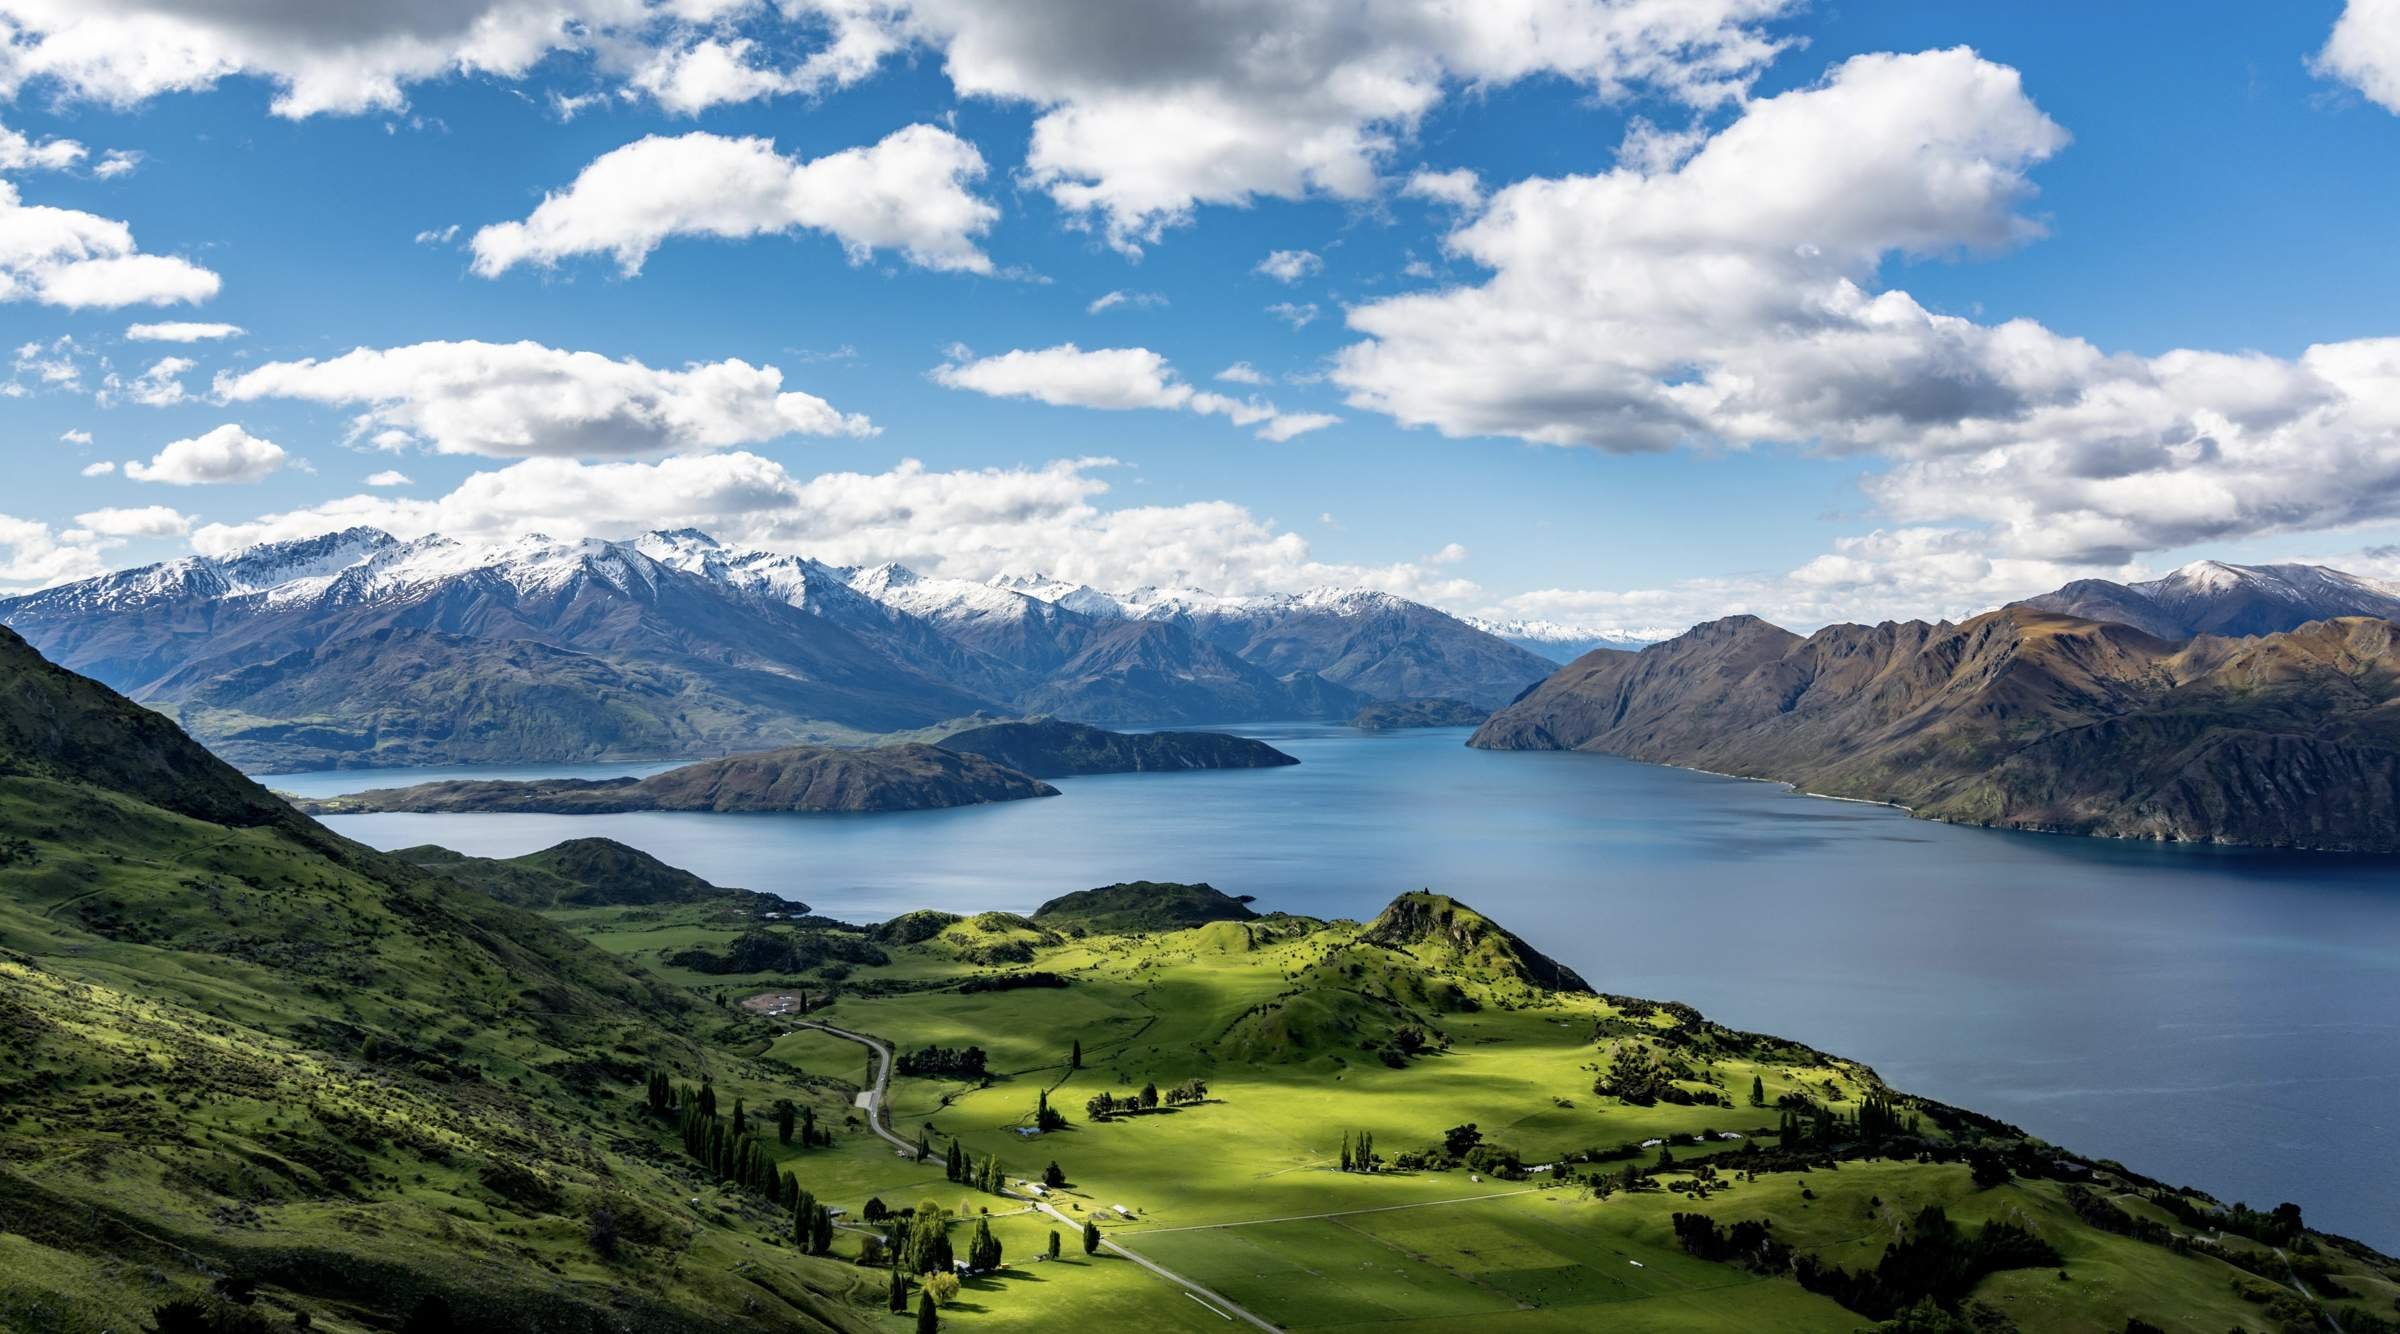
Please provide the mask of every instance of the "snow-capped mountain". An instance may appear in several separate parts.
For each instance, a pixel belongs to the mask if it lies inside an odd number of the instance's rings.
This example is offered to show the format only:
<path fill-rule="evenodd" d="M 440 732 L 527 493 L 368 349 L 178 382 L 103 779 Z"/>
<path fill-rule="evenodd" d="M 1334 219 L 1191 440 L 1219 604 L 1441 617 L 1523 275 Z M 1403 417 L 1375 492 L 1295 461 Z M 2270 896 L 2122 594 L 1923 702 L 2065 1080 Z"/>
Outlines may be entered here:
<path fill-rule="evenodd" d="M 1634 651 L 1672 634 L 1661 632 L 1636 632 L 1617 627 L 1601 628 L 1569 625 L 1547 620 L 1501 620 L 1471 616 L 1462 619 L 1476 628 L 1560 664 L 1570 662 L 1595 649 L 1606 648 Z"/>
<path fill-rule="evenodd" d="M 1555 663 L 1435 609 L 1380 590 L 1324 586 L 1298 593 L 1232 595 L 1191 588 L 1142 587 L 1119 593 L 1040 575 L 998 577 L 984 583 L 927 578 L 893 565 L 853 573 L 853 583 L 863 591 L 945 626 L 973 627 L 997 653 L 997 627 L 1021 636 L 1037 605 L 1085 618 L 1080 635 L 1047 620 L 1044 641 L 1072 654 L 1092 639 L 1091 625 L 1121 620 L 1178 626 L 1203 642 L 1275 674 L 1311 673 L 1370 698 L 1443 697 L 1496 707 L 1547 675 Z"/>
<path fill-rule="evenodd" d="M 2249 566 L 2200 559 L 2157 579 L 2126 584 L 2103 580 L 2081 580 L 2020 604 L 2043 610 L 2126 624 L 2166 639 L 2185 639 L 2204 634 L 2241 637 L 2280 633 L 2313 621 L 2353 615 L 2400 620 L 2400 587 L 2318 565 L 2292 564 Z"/>
<path fill-rule="evenodd" d="M 967 714 L 1043 710 L 1117 723 L 1347 717 L 1364 699 L 1429 696 L 1501 702 L 1548 672 L 1549 664 L 1428 607 L 1367 589 L 1252 597 L 1147 588 L 1121 594 L 1036 576 L 978 582 L 925 576 L 896 565 L 842 570 L 800 555 L 735 549 L 693 530 L 660 531 L 625 542 L 535 536 L 471 543 L 435 535 L 402 542 L 374 529 L 355 529 L 213 557 L 188 557 L 0 601 L 0 617 L 54 660 L 178 714 L 193 732 L 252 767 L 689 755 L 916 727 Z"/>

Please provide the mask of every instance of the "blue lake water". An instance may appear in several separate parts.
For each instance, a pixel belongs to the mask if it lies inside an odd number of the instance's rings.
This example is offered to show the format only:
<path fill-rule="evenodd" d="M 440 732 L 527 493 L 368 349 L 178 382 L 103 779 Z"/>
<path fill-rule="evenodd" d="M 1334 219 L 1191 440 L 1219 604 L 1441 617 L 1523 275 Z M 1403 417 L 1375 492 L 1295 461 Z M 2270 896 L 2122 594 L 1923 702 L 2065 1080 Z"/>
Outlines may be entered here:
<path fill-rule="evenodd" d="M 1268 909 L 1362 918 L 1401 890 L 1433 886 L 1488 912 L 1607 991 L 1687 1001 L 1723 1023 L 1788 1036 L 1874 1065 L 1892 1084 L 2010 1120 L 2071 1149 L 2262 1206 L 2295 1199 L 2312 1223 L 2400 1253 L 2400 861 L 2129 844 L 1932 825 L 1884 808 L 1801 797 L 1778 787 L 1593 756 L 1468 751 L 1458 729 L 1374 735 L 1328 725 L 1273 724 L 1233 729 L 1268 740 L 1304 761 L 1278 770 L 1066 779 L 1061 797 L 947 811 L 876 815 L 364 815 L 326 823 L 381 848 L 433 842 L 476 855 L 518 855 L 573 836 L 609 835 L 723 884 L 777 892 L 848 920 L 877 920 L 914 907 L 1028 910 L 1055 894 L 1128 879 L 1204 880 Z M 611 775 L 665 766 L 556 766 L 529 770 L 368 771 L 267 777 L 271 786 L 318 796 L 446 776 Z"/>

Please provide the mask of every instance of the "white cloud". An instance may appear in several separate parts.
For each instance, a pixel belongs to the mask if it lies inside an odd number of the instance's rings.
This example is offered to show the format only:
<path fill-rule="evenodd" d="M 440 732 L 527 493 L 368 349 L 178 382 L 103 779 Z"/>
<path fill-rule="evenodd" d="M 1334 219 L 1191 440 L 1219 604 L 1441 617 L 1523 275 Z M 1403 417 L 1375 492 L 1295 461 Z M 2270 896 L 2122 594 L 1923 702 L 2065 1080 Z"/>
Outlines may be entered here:
<path fill-rule="evenodd" d="M 685 234 L 739 238 L 804 229 L 826 232 L 840 242 L 853 263 L 864 263 L 878 250 L 895 250 L 920 267 L 990 274 L 994 266 L 974 241 L 994 223 L 999 211 L 967 188 L 986 173 L 983 159 L 972 145 L 941 128 L 914 124 L 871 146 L 848 149 L 807 161 L 778 154 L 771 140 L 695 132 L 676 137 L 648 136 L 595 158 L 566 189 L 549 194 L 524 221 L 486 225 L 472 237 L 475 272 L 491 278 L 522 262 L 548 267 L 569 256 L 609 253 L 628 276 L 639 272 L 646 257 L 669 237 Z"/>
<path fill-rule="evenodd" d="M 1183 380 L 1162 355 L 1141 347 L 1084 350 L 1071 342 L 1044 349 L 1020 349 L 976 360 L 960 356 L 930 372 L 938 384 L 997 397 L 1030 399 L 1053 405 L 1109 410 L 1147 409 L 1188 411 L 1225 417 L 1239 427 L 1258 426 L 1258 437 L 1279 442 L 1338 423 L 1338 417 L 1320 413 L 1285 414 L 1263 399 L 1240 399 L 1197 389 Z"/>
<path fill-rule="evenodd" d="M 112 150 L 106 152 L 92 168 L 92 173 L 97 179 L 108 180 L 136 171 L 145 156 L 137 150 Z"/>
<path fill-rule="evenodd" d="M 1254 271 L 1287 286 L 1322 270 L 1322 258 L 1314 252 L 1304 249 L 1278 249 L 1271 252 L 1254 267 Z"/>
<path fill-rule="evenodd" d="M 29 301 L 72 309 L 113 308 L 139 304 L 162 305 L 199 301 L 215 295 L 222 283 L 216 273 L 180 258 L 140 253 L 128 224 L 78 210 L 25 204 L 14 183 L 0 179 L 0 302 Z"/>
<path fill-rule="evenodd" d="M 1484 196 L 1479 176 L 1473 169 L 1457 168 L 1444 171 L 1421 169 L 1412 174 L 1401 190 L 1404 195 L 1464 210 L 1472 210 L 1481 206 Z"/>
<path fill-rule="evenodd" d="M 88 154 L 86 147 L 75 140 L 52 137 L 37 141 L 8 126 L 0 125 L 0 172 L 35 170 L 68 170 L 80 163 Z"/>
<path fill-rule="evenodd" d="M 1623 3 L 1618 0 L 1528 0 L 1507 4 L 1461 4 L 1451 0 L 1217 0 L 1205 5 L 1146 5 L 1107 0 L 1007 4 L 978 0 L 915 0 L 906 19 L 912 35 L 942 51 L 950 80 L 960 94 L 1022 102 L 1038 109 L 1025 175 L 1072 216 L 1098 221 L 1118 248 L 1135 251 L 1206 204 L 1243 204 L 1260 197 L 1365 199 L 1379 190 L 1381 170 L 1426 114 L 1458 87 L 1492 88 L 1543 75 L 1562 77 L 1612 101 L 1640 89 L 1706 108 L 1736 98 L 1780 47 L 1759 25 L 1792 7 L 1788 0 L 1684 0 L 1680 3 Z"/>
<path fill-rule="evenodd" d="M 1818 85 L 1758 101 L 1673 170 L 1528 180 L 1496 193 L 1482 216 L 1449 237 L 1452 250 L 1492 272 L 1484 284 L 1395 297 L 1351 309 L 1350 324 L 1368 337 L 1337 354 L 1334 376 L 1354 405 L 1445 432 L 1624 450 L 1777 441 L 1889 459 L 1866 483 L 1886 519 L 1913 531 L 1957 525 L 1999 559 L 2111 565 L 2140 552 L 2303 527 L 2362 522 L 2400 512 L 2400 339 L 2313 346 L 2296 359 L 2182 349 L 2153 357 L 2113 354 L 2025 319 L 1990 325 L 1936 312 L 1875 282 L 1886 257 L 1990 250 L 2035 237 L 2027 170 L 2063 147 L 2067 136 L 2024 96 L 2016 73 L 1960 50 L 1847 60 Z"/>
<path fill-rule="evenodd" d="M 282 468 L 287 458 L 286 451 L 271 441 L 253 436 L 237 424 L 226 423 L 196 437 L 169 442 L 148 464 L 129 460 L 124 466 L 125 474 L 133 480 L 182 486 L 255 482 Z"/>
<path fill-rule="evenodd" d="M 359 495 L 243 523 L 203 525 L 192 534 L 194 548 L 217 555 L 265 540 L 307 536 L 364 523 L 407 537 L 437 532 L 467 541 L 503 540 L 534 530 L 561 537 L 627 538 L 656 527 L 696 526 L 729 542 L 802 553 L 843 566 L 897 560 L 932 575 L 974 579 L 1035 569 L 1104 587 L 1199 586 L 1237 593 L 1291 590 L 1326 584 L 1375 586 L 1414 597 L 1473 597 L 1474 585 L 1413 563 L 1367 566 L 1319 560 L 1302 537 L 1227 501 L 1103 509 L 1110 459 L 1059 460 L 1042 466 L 932 472 L 913 460 L 881 473 L 834 472 L 802 479 L 757 454 L 733 452 L 641 463 L 537 459 L 474 475 L 439 500 Z"/>
<path fill-rule="evenodd" d="M 816 395 L 782 389 L 782 371 L 733 359 L 667 371 L 590 352 L 560 350 L 527 341 L 511 343 L 429 342 L 387 349 L 360 348 L 334 358 L 269 363 L 238 374 L 219 374 L 214 396 L 229 403 L 283 398 L 354 407 L 353 432 L 381 443 L 392 430 L 426 442 L 439 453 L 499 456 L 623 456 L 716 449 L 767 441 L 789 434 L 865 436 L 876 430 L 864 416 L 841 413 Z"/>
<path fill-rule="evenodd" d="M 170 321 L 132 324 L 126 329 L 125 338 L 136 341 L 191 342 L 210 341 L 241 337 L 246 332 L 242 327 L 228 323 Z"/>
<path fill-rule="evenodd" d="M 160 359 L 129 381 L 113 372 L 107 374 L 96 399 L 104 407 L 121 396 L 144 406 L 166 407 L 185 402 L 190 396 L 180 377 L 194 368 L 197 362 L 181 357 L 166 357 Z"/>
<path fill-rule="evenodd" d="M 455 240 L 460 230 L 460 226 L 454 223 L 438 228 L 423 229 L 414 234 L 413 240 L 415 244 L 433 246 L 446 245 Z"/>
<path fill-rule="evenodd" d="M 1086 308 L 1087 314 L 1099 314 L 1112 309 L 1123 308 L 1150 308 L 1168 305 L 1168 299 L 1160 293 L 1124 290 L 1119 289 L 1108 292 L 1090 302 Z"/>
<path fill-rule="evenodd" d="M 79 472 L 79 475 L 86 478 L 92 478 L 110 475 L 115 473 L 118 465 L 113 461 L 99 461 L 85 465 Z"/>
<path fill-rule="evenodd" d="M 94 438 L 88 430 L 78 429 L 71 429 L 61 433 L 60 439 L 62 443 L 79 446 L 89 446 Z"/>
<path fill-rule="evenodd" d="M 2386 109 L 2400 114 L 2400 0 L 2348 0 L 2325 46 L 2311 63 L 2319 75 L 2343 81 Z"/>
<path fill-rule="evenodd" d="M 79 531 L 66 535 L 88 541 L 103 539 L 165 538 L 180 536 L 189 531 L 193 520 L 166 505 L 133 508 L 105 508 L 76 515 L 75 522 Z"/>
<path fill-rule="evenodd" d="M 1262 386 L 1269 383 L 1268 377 L 1246 361 L 1238 361 L 1217 372 L 1213 378 L 1220 381 L 1255 386 Z"/>
<path fill-rule="evenodd" d="M 389 488 L 413 485 L 412 479 L 398 470 L 383 470 L 370 475 L 364 480 L 367 486 L 378 488 Z"/>
<path fill-rule="evenodd" d="M 1301 303 L 1279 302 L 1265 307 L 1266 312 L 1287 324 L 1295 330 L 1301 329 L 1316 319 L 1320 312 L 1316 304 L 1312 302 Z"/>
<path fill-rule="evenodd" d="M 42 522 L 0 514 L 0 590 L 25 591 L 85 578 L 105 572 L 107 567 L 100 553 L 97 537 L 69 541 Z"/>

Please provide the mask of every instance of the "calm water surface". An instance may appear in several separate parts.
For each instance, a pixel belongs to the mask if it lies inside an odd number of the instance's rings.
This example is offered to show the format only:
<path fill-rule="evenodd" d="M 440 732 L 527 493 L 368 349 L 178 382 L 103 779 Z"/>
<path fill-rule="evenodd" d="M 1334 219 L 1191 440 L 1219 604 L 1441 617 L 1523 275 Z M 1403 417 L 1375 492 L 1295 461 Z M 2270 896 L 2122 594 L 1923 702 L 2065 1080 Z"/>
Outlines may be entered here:
<path fill-rule="evenodd" d="M 773 891 L 848 920 L 877 920 L 910 908 L 1028 910 L 1058 893 L 1129 879 L 1203 880 L 1269 908 L 1323 916 L 1366 916 L 1400 890 L 1430 886 L 1468 900 L 1610 991 L 1690 1002 L 1721 1022 L 1795 1038 L 1872 1064 L 1894 1084 L 2001 1117 L 2076 1150 L 2262 1206 L 2297 1199 L 2312 1223 L 2400 1252 L 2400 863 L 2152 846 L 1936 826 L 1882 808 L 1799 797 L 1777 787 L 1586 755 L 1469 751 L 1459 729 L 1371 735 L 1336 726 L 1272 724 L 1243 728 L 1302 759 L 1291 769 L 1067 779 L 1058 798 L 948 811 L 876 815 L 365 815 L 326 822 L 377 847 L 435 843 L 478 855 L 516 855 L 574 836 L 607 834 L 726 885 Z M 559 766 L 535 770 L 381 771 L 271 776 L 271 786 L 316 795 L 444 776 L 610 775 L 664 767 Z"/>

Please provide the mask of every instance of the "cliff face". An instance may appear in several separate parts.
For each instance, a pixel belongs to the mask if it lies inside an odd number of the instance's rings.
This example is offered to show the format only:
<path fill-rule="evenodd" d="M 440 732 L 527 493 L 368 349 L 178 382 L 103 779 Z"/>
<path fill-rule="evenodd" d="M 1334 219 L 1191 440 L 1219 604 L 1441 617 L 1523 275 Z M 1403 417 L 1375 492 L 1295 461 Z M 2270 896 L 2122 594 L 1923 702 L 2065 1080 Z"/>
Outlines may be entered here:
<path fill-rule="evenodd" d="M 977 756 L 920 744 L 871 748 L 798 747 L 696 763 L 642 779 L 438 782 L 299 803 L 313 814 L 339 814 L 386 811 L 465 813 L 610 813 L 641 810 L 733 813 L 889 811 L 938 808 L 1056 795 L 1056 789 L 1029 776 Z"/>
<path fill-rule="evenodd" d="M 1580 749 L 1791 782 L 1813 792 L 1898 803 L 1930 818 L 2116 836 L 2355 850 L 2400 850 L 2400 625 L 2361 617 L 2313 623 L 2287 633 L 2235 640 L 2204 636 L 2180 645 L 2131 628 L 2015 606 L 1958 624 L 1835 625 L 1803 640 L 1748 617 L 1716 622 L 1638 654 L 1601 650 L 1579 659 L 1482 727 L 1470 744 L 1493 749 Z"/>

